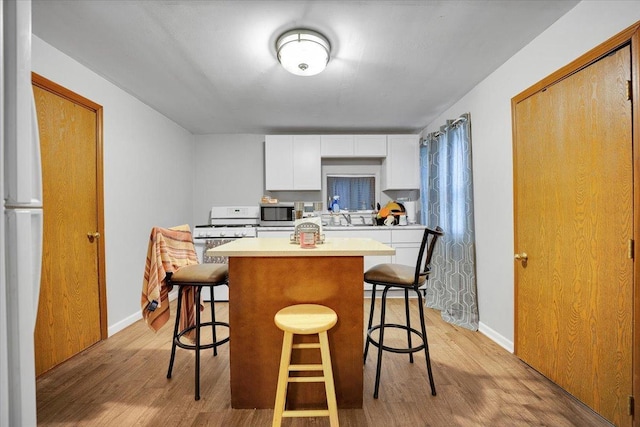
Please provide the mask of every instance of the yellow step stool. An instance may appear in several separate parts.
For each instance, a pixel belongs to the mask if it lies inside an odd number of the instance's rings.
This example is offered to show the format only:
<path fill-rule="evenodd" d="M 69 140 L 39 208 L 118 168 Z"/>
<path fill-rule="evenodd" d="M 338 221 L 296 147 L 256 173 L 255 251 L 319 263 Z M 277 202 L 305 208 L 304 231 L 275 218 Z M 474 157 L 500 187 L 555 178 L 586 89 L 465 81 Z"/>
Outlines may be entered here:
<path fill-rule="evenodd" d="M 274 318 L 275 323 L 284 333 L 272 426 L 280 426 L 283 417 L 315 417 L 328 416 L 332 427 L 338 427 L 338 413 L 327 331 L 337 323 L 337 314 L 330 308 L 315 304 L 300 304 L 283 308 L 277 312 Z M 324 382 L 325 386 L 328 409 L 294 410 L 285 410 L 288 382 Z M 320 349 L 322 363 L 294 365 L 290 364 L 292 349 Z M 294 334 L 303 335 L 317 334 L 320 342 L 314 343 L 307 343 L 293 344 L 293 338 Z M 322 376 L 289 377 L 289 372 L 322 371 Z"/>

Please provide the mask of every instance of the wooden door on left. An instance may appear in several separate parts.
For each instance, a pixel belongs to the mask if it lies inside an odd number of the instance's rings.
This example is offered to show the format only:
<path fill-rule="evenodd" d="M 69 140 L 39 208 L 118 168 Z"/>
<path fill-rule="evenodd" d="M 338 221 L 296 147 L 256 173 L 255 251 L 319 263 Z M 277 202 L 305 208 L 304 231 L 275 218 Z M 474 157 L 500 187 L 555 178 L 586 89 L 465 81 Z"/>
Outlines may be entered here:
<path fill-rule="evenodd" d="M 36 376 L 41 374 L 107 337 L 105 289 L 104 282 L 104 257 L 102 199 L 102 107 L 34 73 L 33 85 L 39 129 L 42 165 L 44 221 L 41 290 L 34 338 L 35 342 Z"/>

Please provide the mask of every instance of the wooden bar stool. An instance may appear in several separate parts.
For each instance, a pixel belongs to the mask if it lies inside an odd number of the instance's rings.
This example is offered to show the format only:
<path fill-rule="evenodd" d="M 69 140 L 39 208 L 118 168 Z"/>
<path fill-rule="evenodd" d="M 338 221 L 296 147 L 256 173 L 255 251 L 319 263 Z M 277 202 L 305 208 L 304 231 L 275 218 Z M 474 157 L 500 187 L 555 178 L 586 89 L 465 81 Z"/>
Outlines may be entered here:
<path fill-rule="evenodd" d="M 217 357 L 217 347 L 229 342 L 229 335 L 219 340 L 216 331 L 216 326 L 229 328 L 228 322 L 216 321 L 213 294 L 214 286 L 228 285 L 228 266 L 224 264 L 197 264 L 182 267 L 172 274 L 167 272 L 167 284 L 179 286 L 178 292 L 176 317 L 172 342 L 172 348 L 167 378 L 171 378 L 175 357 L 176 347 L 195 351 L 195 400 L 200 400 L 200 350 L 213 348 L 213 355 Z M 212 320 L 204 323 L 200 321 L 200 304 L 202 287 L 209 287 L 212 296 L 210 306 Z M 180 323 L 183 310 L 183 304 L 193 305 L 195 312 L 195 324 L 180 330 Z M 212 330 L 212 343 L 201 344 L 201 328 L 210 326 Z M 181 340 L 183 336 L 191 333 L 192 330 L 195 334 L 194 344 L 190 344 Z M 191 288 L 193 299 L 182 297 L 187 292 L 187 288 Z"/>
<path fill-rule="evenodd" d="M 337 427 L 339 423 L 337 406 L 327 331 L 337 323 L 337 314 L 330 308 L 321 305 L 311 304 L 302 304 L 286 307 L 277 312 L 274 318 L 275 323 L 284 333 L 272 426 L 280 426 L 283 417 L 312 417 L 329 416 L 331 427 Z M 296 410 L 285 410 L 287 390 L 289 382 L 324 382 L 328 409 Z M 294 365 L 290 364 L 292 349 L 320 349 L 322 363 Z M 317 334 L 320 342 L 314 343 L 307 343 L 293 344 L 293 334 L 304 335 Z M 322 376 L 290 377 L 289 372 L 322 371 Z"/>

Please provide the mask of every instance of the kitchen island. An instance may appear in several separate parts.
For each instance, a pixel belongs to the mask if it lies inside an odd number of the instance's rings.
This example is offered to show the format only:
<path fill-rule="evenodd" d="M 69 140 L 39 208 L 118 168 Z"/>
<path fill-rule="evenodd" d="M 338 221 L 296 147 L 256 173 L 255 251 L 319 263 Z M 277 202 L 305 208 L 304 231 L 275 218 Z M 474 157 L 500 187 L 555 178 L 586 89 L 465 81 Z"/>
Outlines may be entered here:
<path fill-rule="evenodd" d="M 342 408 L 362 408 L 363 390 L 363 280 L 363 256 L 394 255 L 395 249 L 372 239 L 360 238 L 327 238 L 325 242 L 309 249 L 301 247 L 285 238 L 258 238 L 254 239 L 239 239 L 206 251 L 209 256 L 229 256 L 229 305 L 231 406 L 238 409 L 273 408 L 276 388 L 283 333 L 275 325 L 273 319 L 276 312 L 286 306 L 302 303 L 318 303 L 332 308 L 338 314 L 338 323 L 328 332 L 338 406 Z M 325 406 L 324 385 L 315 383 L 293 383 L 289 385 L 288 406 L 298 409 Z M 319 353 L 294 351 L 292 359 L 295 363 L 320 363 Z M 296 342 L 312 341 L 313 336 L 296 336 Z"/>

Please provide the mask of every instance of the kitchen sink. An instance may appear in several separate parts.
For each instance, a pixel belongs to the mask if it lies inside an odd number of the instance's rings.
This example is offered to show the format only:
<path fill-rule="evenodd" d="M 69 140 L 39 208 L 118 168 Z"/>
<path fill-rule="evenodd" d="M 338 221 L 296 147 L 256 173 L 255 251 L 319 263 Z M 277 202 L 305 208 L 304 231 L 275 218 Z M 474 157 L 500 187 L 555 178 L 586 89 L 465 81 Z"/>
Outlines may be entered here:
<path fill-rule="evenodd" d="M 352 229 L 368 229 L 373 227 L 373 225 L 371 224 L 365 224 L 367 225 L 359 224 L 343 224 L 341 225 L 323 225 L 323 230 L 338 230 L 347 228 Z"/>
<path fill-rule="evenodd" d="M 372 226 L 371 212 L 364 211 L 350 212 L 342 211 L 338 214 L 322 214 L 322 219 L 323 227 L 347 228 L 352 228 L 363 227 L 367 228 Z M 336 215 L 337 215 L 341 223 L 337 224 L 335 223 Z"/>

